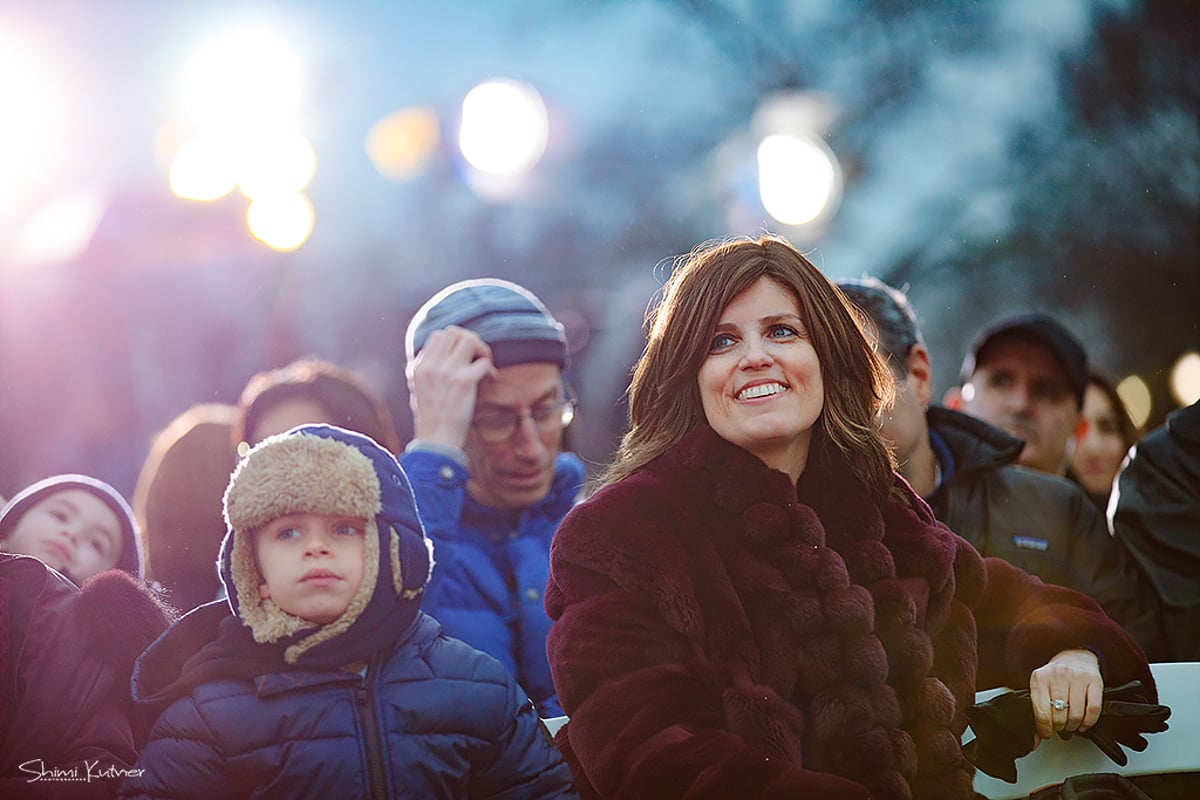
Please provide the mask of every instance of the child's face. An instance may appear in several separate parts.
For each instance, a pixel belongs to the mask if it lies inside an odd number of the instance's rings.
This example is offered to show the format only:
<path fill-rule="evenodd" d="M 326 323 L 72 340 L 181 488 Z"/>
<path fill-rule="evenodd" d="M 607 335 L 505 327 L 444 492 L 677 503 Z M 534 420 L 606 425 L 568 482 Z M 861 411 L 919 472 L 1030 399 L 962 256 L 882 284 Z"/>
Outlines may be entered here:
<path fill-rule="evenodd" d="M 4 544 L 4 551 L 37 557 L 50 566 L 71 576 L 78 584 L 98 573 L 116 566 L 122 551 L 122 527 L 116 514 L 105 502 L 84 489 L 67 488 L 44 497 L 33 505 L 20 517 Z"/>
<path fill-rule="evenodd" d="M 339 618 L 361 587 L 364 573 L 365 530 L 366 520 L 361 518 L 296 512 L 280 517 L 257 529 L 255 543 L 259 569 L 263 577 L 259 595 L 264 599 L 271 598 L 283 611 L 316 623 L 325 624 Z"/>

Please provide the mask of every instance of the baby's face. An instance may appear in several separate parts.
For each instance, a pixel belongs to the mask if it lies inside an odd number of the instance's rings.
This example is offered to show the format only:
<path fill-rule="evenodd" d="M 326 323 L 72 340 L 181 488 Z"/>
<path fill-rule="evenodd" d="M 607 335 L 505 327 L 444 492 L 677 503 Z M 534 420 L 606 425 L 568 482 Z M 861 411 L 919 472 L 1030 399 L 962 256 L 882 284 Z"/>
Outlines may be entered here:
<path fill-rule="evenodd" d="M 79 584 L 98 573 L 115 567 L 121 555 L 122 545 L 121 524 L 116 514 L 105 502 L 84 489 L 67 488 L 42 498 L 23 514 L 4 543 L 4 551 L 37 557 L 50 566 L 68 575 Z"/>
<path fill-rule="evenodd" d="M 256 554 L 263 582 L 260 586 L 260 597 L 271 598 L 284 611 L 315 623 L 326 624 L 341 616 L 360 589 L 364 574 L 365 534 L 366 520 L 362 518 L 308 513 L 295 513 L 280 517 L 259 528 L 255 534 Z"/>

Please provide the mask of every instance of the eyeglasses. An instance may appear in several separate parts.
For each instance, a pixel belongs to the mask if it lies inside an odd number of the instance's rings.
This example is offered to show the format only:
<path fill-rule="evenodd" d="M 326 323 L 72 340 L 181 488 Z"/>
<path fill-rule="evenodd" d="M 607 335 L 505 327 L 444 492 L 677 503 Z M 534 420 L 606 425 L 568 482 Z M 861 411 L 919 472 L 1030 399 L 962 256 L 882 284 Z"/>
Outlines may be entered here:
<path fill-rule="evenodd" d="M 484 443 L 492 445 L 502 444 L 511 441 L 520 429 L 522 421 L 527 417 L 531 420 L 539 434 L 550 434 L 563 430 L 573 421 L 575 413 L 575 400 L 568 399 L 548 403 L 535 407 L 526 412 L 514 413 L 484 413 L 475 417 L 471 425 Z"/>

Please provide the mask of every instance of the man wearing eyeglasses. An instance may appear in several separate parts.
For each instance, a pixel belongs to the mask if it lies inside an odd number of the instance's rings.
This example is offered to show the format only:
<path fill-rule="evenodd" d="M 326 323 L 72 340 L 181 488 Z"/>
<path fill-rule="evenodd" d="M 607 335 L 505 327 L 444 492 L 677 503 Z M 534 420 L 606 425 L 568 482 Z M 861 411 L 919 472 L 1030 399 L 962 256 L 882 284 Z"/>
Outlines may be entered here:
<path fill-rule="evenodd" d="M 541 598 L 548 578 L 550 542 L 556 527 L 574 503 L 583 482 L 584 468 L 576 455 L 560 452 L 564 428 L 571 422 L 575 410 L 562 379 L 568 351 L 564 329 L 537 297 L 522 287 L 502 280 L 484 279 L 458 282 L 437 293 L 417 311 L 406 333 L 407 375 L 415 435 L 400 459 L 416 495 L 419 515 L 434 546 L 435 566 L 421 607 L 440 621 L 446 633 L 487 652 L 507 666 L 537 706 L 541 717 L 561 716 L 545 653 L 545 639 L 551 625 Z"/>

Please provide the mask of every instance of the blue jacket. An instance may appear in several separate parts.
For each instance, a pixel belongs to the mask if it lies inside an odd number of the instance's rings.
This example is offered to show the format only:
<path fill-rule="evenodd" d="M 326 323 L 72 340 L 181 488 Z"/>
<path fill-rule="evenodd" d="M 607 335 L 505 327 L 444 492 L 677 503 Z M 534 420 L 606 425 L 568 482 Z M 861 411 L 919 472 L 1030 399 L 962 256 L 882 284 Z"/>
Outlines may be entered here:
<path fill-rule="evenodd" d="M 512 513 L 480 504 L 465 491 L 470 471 L 445 454 L 415 449 L 400 458 L 416 497 L 419 517 L 435 548 L 435 565 L 421 607 L 440 621 L 446 633 L 494 656 L 509 670 L 534 701 L 542 718 L 562 715 L 546 659 L 545 640 L 552 624 L 542 602 L 549 575 L 549 549 L 556 527 L 573 505 L 584 478 L 583 464 L 571 453 L 558 454 L 552 486 L 547 496 L 515 517 Z"/>
<path fill-rule="evenodd" d="M 223 602 L 198 607 L 156 642 L 140 659 L 133 680 L 135 700 L 151 715 L 162 708 L 137 767 L 144 772 L 126 781 L 120 796 L 134 798 L 420 798 L 489 798 L 508 800 L 575 797 L 570 772 L 541 727 L 534 708 L 510 676 L 491 658 L 441 634 L 437 621 L 420 613 L 397 644 L 372 656 L 363 674 L 345 670 L 307 671 L 281 670 L 246 678 L 230 658 L 222 665 L 208 644 L 239 625 Z M 209 677 L 193 686 L 188 675 Z"/>

